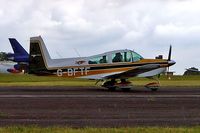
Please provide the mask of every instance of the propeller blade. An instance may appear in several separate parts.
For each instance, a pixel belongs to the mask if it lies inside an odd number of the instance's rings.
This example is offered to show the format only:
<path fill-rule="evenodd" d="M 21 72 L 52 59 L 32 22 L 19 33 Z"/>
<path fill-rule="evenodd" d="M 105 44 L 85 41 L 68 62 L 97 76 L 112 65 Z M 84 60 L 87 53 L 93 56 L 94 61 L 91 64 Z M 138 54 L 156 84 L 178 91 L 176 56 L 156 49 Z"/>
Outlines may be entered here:
<path fill-rule="evenodd" d="M 171 59 L 171 55 L 172 47 L 170 44 L 170 47 L 168 57 L 168 61 L 172 60 Z"/>

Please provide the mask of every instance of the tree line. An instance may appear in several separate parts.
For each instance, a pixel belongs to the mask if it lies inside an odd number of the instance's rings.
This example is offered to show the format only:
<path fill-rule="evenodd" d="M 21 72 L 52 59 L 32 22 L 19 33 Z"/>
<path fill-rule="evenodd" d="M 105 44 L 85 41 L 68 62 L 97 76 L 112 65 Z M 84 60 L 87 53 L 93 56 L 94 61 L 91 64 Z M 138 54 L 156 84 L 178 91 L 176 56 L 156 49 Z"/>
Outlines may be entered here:
<path fill-rule="evenodd" d="M 0 52 L 0 61 L 7 61 L 8 60 L 7 53 L 5 52 Z"/>

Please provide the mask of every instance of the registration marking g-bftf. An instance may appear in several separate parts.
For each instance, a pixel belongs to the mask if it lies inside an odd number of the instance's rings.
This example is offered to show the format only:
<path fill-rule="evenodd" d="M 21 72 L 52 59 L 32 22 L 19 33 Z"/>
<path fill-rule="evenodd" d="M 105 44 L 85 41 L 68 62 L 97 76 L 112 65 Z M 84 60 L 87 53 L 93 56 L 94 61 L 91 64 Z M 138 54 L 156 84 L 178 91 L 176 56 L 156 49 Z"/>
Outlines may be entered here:
<path fill-rule="evenodd" d="M 79 72 L 80 72 L 80 74 L 81 76 L 86 75 L 88 74 L 89 70 L 87 70 L 91 68 L 87 67 L 81 67 L 79 68 L 68 68 L 67 71 L 67 75 L 70 76 L 76 76 L 76 73 Z M 59 76 L 59 77 L 63 76 L 63 72 L 62 69 L 58 69 L 57 72 L 57 76 Z"/>

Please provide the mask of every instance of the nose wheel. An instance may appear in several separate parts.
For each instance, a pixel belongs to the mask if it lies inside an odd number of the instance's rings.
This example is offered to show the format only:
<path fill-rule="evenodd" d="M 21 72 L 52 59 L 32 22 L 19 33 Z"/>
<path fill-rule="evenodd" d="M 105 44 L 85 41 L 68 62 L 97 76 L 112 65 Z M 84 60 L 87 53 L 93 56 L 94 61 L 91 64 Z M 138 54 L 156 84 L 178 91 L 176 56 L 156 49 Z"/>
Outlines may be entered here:
<path fill-rule="evenodd" d="M 152 82 L 145 85 L 146 88 L 151 89 L 151 91 L 157 91 L 160 87 L 160 83 L 158 79 L 152 77 L 151 79 L 156 80 L 155 82 Z"/>

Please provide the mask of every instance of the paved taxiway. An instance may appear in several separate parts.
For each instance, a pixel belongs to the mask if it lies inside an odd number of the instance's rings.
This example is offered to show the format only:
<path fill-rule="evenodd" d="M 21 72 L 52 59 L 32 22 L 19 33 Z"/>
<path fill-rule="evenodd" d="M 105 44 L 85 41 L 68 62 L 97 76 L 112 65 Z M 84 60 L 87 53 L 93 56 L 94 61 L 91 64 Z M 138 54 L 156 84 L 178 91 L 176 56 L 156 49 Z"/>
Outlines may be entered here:
<path fill-rule="evenodd" d="M 113 127 L 136 126 L 185 126 L 200 125 L 200 87 L 166 87 L 160 88 L 160 90 L 156 92 L 152 92 L 142 87 L 137 87 L 129 92 L 115 91 L 117 92 L 110 92 L 103 88 L 89 87 L 0 87 L 0 126 L 24 124 L 26 125 L 35 124 L 40 126 L 63 125 L 74 127 L 83 127 L 87 126 L 96 127 Z"/>

